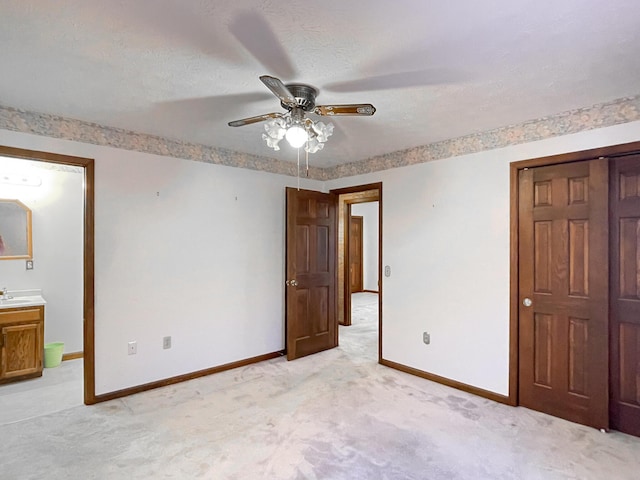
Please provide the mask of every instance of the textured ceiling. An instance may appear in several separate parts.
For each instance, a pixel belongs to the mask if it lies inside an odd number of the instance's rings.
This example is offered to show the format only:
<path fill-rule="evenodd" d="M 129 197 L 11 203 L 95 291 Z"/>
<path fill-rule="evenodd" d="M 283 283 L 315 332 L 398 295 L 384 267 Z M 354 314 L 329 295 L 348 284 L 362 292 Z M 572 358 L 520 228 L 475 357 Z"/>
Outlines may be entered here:
<path fill-rule="evenodd" d="M 267 147 L 261 138 L 262 123 L 233 129 L 226 124 L 229 120 L 282 110 L 278 101 L 257 78 L 263 73 L 319 87 L 318 104 L 373 103 L 378 111 L 373 117 L 343 117 L 332 119 L 337 129 L 322 151 L 311 156 L 314 166 L 328 167 L 534 119 L 569 110 L 640 94 L 640 2 L 636 0 L 537 0 L 364 1 L 184 0 L 5 0 L 0 3 L 0 105 L 63 116 L 144 133 L 294 162 L 296 152 L 286 145 L 277 153 Z"/>

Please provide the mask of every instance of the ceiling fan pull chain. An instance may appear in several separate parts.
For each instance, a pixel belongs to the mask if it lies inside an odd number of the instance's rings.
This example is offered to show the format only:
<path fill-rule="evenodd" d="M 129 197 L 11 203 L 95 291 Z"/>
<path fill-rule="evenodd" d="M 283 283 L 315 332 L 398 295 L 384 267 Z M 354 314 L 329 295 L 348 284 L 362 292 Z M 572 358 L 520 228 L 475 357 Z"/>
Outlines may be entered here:
<path fill-rule="evenodd" d="M 300 150 L 298 147 L 297 152 L 297 189 L 299 192 L 300 188 Z"/>
<path fill-rule="evenodd" d="M 305 148 L 306 166 L 306 176 L 308 179 L 309 175 L 309 154 L 308 147 L 306 150 Z M 307 144 L 308 146 L 308 142 L 307 140 Z"/>

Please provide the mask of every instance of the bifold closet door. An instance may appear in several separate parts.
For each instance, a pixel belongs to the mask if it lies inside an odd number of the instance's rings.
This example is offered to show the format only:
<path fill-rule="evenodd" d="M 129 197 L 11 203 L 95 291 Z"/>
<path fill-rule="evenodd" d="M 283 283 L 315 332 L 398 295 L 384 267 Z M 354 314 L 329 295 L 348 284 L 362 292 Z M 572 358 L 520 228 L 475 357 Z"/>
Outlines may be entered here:
<path fill-rule="evenodd" d="M 612 160 L 610 180 L 611 228 L 611 314 L 610 318 L 611 372 L 611 395 L 610 408 L 612 428 L 640 437 L 640 155 Z"/>
<path fill-rule="evenodd" d="M 599 428 L 609 428 L 608 397 L 608 240 L 608 159 L 593 160 L 524 169 L 519 172 L 519 396 L 520 405 L 573 421 Z"/>

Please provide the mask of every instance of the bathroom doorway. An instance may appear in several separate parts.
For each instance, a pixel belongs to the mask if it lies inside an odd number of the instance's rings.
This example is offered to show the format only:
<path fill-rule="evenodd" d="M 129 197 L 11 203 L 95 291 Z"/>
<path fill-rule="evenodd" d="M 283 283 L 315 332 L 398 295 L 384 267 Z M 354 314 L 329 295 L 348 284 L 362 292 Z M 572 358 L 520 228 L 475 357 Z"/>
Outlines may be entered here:
<path fill-rule="evenodd" d="M 81 176 L 80 189 L 76 202 L 82 203 L 75 208 L 80 217 L 79 222 L 83 226 L 78 238 L 75 238 L 53 255 L 58 262 L 54 264 L 59 276 L 70 275 L 72 253 L 79 257 L 77 269 L 80 280 L 71 292 L 63 292 L 65 298 L 77 300 L 81 310 L 79 322 L 81 332 L 77 341 L 72 341 L 69 349 L 65 348 L 66 352 L 63 364 L 55 375 L 67 378 L 74 375 L 79 375 L 83 384 L 82 389 L 82 400 L 86 405 L 95 403 L 94 334 L 94 160 L 92 159 L 0 146 L 0 157 L 13 162 L 17 160 L 38 165 L 44 171 L 72 171 Z M 38 242 L 37 235 L 46 236 L 42 233 L 49 229 L 65 229 L 58 221 L 51 225 L 49 214 L 41 217 L 40 234 L 34 230 L 34 243 Z M 62 190 L 53 188 L 50 192 L 43 191 L 37 205 L 44 205 L 61 196 Z M 51 316 L 58 313 L 54 311 L 62 302 L 50 302 L 45 309 L 45 341 L 52 341 L 47 335 L 47 308 Z M 38 252 L 34 248 L 33 268 L 32 273 L 43 274 L 43 270 L 37 270 L 40 266 Z M 55 284 L 50 280 L 48 289 L 53 297 L 61 292 L 55 292 Z M 33 275 L 34 282 L 45 282 L 46 278 L 40 279 Z M 53 372 L 46 372 L 48 377 L 54 378 Z M 70 371 L 73 363 L 75 373 Z M 12 387 L 19 392 L 21 387 Z M 46 301 L 47 293 L 43 292 Z M 55 383 L 53 379 L 46 381 Z M 12 286 L 7 285 L 10 291 Z"/>

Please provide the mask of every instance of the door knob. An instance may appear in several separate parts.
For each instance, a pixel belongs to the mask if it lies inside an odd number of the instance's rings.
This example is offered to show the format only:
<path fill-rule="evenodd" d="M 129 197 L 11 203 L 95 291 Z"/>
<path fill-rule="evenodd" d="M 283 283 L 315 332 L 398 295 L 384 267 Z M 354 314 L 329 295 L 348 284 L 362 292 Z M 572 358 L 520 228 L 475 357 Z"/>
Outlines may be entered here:
<path fill-rule="evenodd" d="M 531 299 L 527 297 L 528 298 L 524 298 L 523 302 L 522 302 L 525 307 L 530 307 L 532 305 L 532 301 Z"/>
<path fill-rule="evenodd" d="M 297 287 L 298 283 L 295 279 L 290 281 L 290 285 L 295 287 L 296 285 Z"/>
<path fill-rule="evenodd" d="M 290 281 L 288 280 L 286 280 L 285 283 L 286 286 L 289 286 L 290 285 Z"/>

